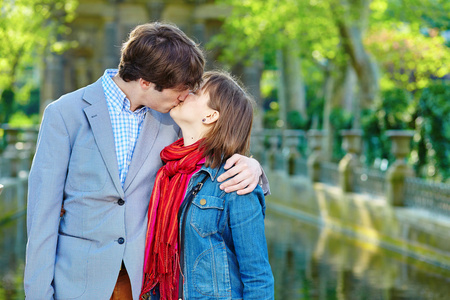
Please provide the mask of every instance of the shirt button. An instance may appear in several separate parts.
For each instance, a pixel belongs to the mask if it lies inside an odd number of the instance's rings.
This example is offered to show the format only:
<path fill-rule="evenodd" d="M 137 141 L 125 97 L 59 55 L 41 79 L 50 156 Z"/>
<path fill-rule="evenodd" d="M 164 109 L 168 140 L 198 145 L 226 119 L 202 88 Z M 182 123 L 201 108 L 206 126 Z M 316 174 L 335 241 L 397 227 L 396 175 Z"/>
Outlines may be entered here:
<path fill-rule="evenodd" d="M 125 204 L 125 201 L 123 199 L 119 199 L 118 201 L 118 205 L 121 206 Z"/>
<path fill-rule="evenodd" d="M 200 205 L 202 205 L 202 206 L 206 204 L 206 200 L 205 199 L 201 199 L 200 201 Z"/>
<path fill-rule="evenodd" d="M 123 239 L 125 238 L 120 237 L 117 242 L 120 244 L 123 244 L 125 240 Z"/>

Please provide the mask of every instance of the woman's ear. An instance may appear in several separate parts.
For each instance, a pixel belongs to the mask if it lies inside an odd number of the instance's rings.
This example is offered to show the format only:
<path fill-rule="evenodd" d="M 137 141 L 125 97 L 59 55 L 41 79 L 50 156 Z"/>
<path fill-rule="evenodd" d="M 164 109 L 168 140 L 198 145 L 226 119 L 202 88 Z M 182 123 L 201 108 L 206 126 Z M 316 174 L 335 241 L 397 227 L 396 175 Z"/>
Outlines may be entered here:
<path fill-rule="evenodd" d="M 212 113 L 207 116 L 202 120 L 203 124 L 207 124 L 206 125 L 215 123 L 219 118 L 220 115 L 218 111 L 214 110 Z M 206 121 L 203 121 L 204 120 Z"/>

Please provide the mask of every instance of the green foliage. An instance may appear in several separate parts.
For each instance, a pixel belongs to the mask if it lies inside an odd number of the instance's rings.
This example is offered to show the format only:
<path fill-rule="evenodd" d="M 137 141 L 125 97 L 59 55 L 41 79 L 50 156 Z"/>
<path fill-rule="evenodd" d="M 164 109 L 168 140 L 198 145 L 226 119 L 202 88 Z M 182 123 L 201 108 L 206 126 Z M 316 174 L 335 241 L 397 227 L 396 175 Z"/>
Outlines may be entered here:
<path fill-rule="evenodd" d="M 366 44 L 368 48 L 373 54 L 384 69 L 385 83 L 412 91 L 424 88 L 430 83 L 433 77 L 442 77 L 450 72 L 450 50 L 445 44 L 443 37 L 439 36 L 435 29 L 428 29 L 429 34 L 424 35 L 418 30 L 407 24 L 400 25 L 383 29 L 377 28 L 372 30 L 366 39 Z"/>
<path fill-rule="evenodd" d="M 414 129 L 413 117 L 415 114 L 415 104 L 410 93 L 404 90 L 398 88 L 394 88 L 382 92 L 382 101 L 376 104 L 373 109 L 367 109 L 362 112 L 361 123 L 364 133 L 363 139 L 365 146 L 366 163 L 369 165 L 373 163 L 376 158 L 393 159 L 390 156 L 390 141 L 385 134 L 386 130 L 403 129 Z"/>
<path fill-rule="evenodd" d="M 424 161 L 419 161 L 419 166 L 423 167 L 428 165 L 426 172 L 427 176 L 435 178 L 439 180 L 446 180 L 450 178 L 450 101 L 450 85 L 445 82 L 437 82 L 423 90 L 419 103 L 418 109 L 420 134 L 420 141 L 424 145 L 426 150 L 422 152 Z"/>
<path fill-rule="evenodd" d="M 39 124 L 40 118 L 39 114 L 34 114 L 30 116 L 26 115 L 24 112 L 19 110 L 13 114 L 9 120 L 8 124 L 11 126 L 16 127 L 26 127 Z"/>
<path fill-rule="evenodd" d="M 0 97 L 0 111 L 2 112 L 0 115 L 0 123 L 7 123 L 9 119 L 9 118 L 13 112 L 13 108 L 15 95 L 14 91 L 10 88 L 8 88 L 3 90 Z"/>
<path fill-rule="evenodd" d="M 314 88 L 307 86 L 306 92 L 307 106 L 307 114 L 309 118 L 306 127 L 308 129 L 321 129 L 323 124 L 324 99 L 324 98 L 317 95 L 317 93 L 314 93 Z"/>
<path fill-rule="evenodd" d="M 394 88 L 382 92 L 382 97 L 383 101 L 381 106 L 378 111 L 379 121 L 382 127 L 386 130 L 403 129 L 407 129 L 412 127 L 408 124 L 412 121 L 412 116 L 414 113 L 415 108 L 412 99 L 412 95 L 408 92 L 402 89 L 398 88 Z"/>
<path fill-rule="evenodd" d="M 263 60 L 273 67 L 275 51 L 293 43 L 298 42 L 303 55 L 311 56 L 312 51 L 316 51 L 316 56 L 323 58 L 335 58 L 339 42 L 338 33 L 333 23 L 332 13 L 328 1 L 316 1 L 312 2 L 304 0 L 297 1 L 283 0 L 249 1 L 233 0 L 215 1 L 232 7 L 232 14 L 224 22 L 222 29 L 222 34 L 216 35 L 206 47 L 210 49 L 216 48 L 221 50 L 220 60 L 224 63 L 232 65 L 237 62 L 258 59 Z"/>
<path fill-rule="evenodd" d="M 271 109 L 265 112 L 263 118 L 263 124 L 264 128 L 271 129 L 278 129 L 277 122 L 279 119 L 279 110 L 277 105 L 277 108 L 273 109 Z"/>
<path fill-rule="evenodd" d="M 331 111 L 330 116 L 330 121 L 333 127 L 336 129 L 342 130 L 347 129 L 351 129 L 352 125 L 353 117 L 351 113 L 347 111 L 342 108 L 335 108 Z"/>
<path fill-rule="evenodd" d="M 290 129 L 304 129 L 306 125 L 306 121 L 302 116 L 299 111 L 291 111 L 287 113 L 287 128 Z"/>
<path fill-rule="evenodd" d="M 12 91 L 15 96 L 14 101 L 27 102 L 31 89 L 39 84 L 32 71 L 39 63 L 42 56 L 47 50 L 59 53 L 73 46 L 73 42 L 57 40 L 68 32 L 67 23 L 73 20 L 78 0 L 0 0 L 0 40 L 2 45 L 0 49 L 0 91 Z M 7 121 L 11 114 L 2 110 L 1 122 Z M 3 107 L 10 109 L 10 104 L 2 100 Z"/>
<path fill-rule="evenodd" d="M 348 111 L 347 111 L 342 108 L 338 107 L 339 108 L 333 108 L 330 114 L 330 121 L 331 125 L 334 129 L 334 133 L 333 138 L 334 141 L 333 146 L 332 161 L 339 161 L 345 154 L 345 153 L 341 146 L 342 144 L 342 136 L 340 133 L 341 130 L 350 129 L 352 128 L 353 118 L 352 114 Z"/>
<path fill-rule="evenodd" d="M 394 159 L 390 156 L 390 139 L 385 135 L 386 131 L 396 129 L 415 130 L 416 134 L 413 141 L 410 160 L 414 165 L 417 176 L 429 178 L 439 181 L 447 181 L 450 177 L 450 101 L 450 85 L 444 81 L 437 81 L 416 95 L 420 98 L 416 101 L 410 92 L 397 88 L 383 91 L 383 100 L 372 109 L 363 111 L 361 120 L 364 136 L 366 163 L 370 166 L 376 158 Z"/>

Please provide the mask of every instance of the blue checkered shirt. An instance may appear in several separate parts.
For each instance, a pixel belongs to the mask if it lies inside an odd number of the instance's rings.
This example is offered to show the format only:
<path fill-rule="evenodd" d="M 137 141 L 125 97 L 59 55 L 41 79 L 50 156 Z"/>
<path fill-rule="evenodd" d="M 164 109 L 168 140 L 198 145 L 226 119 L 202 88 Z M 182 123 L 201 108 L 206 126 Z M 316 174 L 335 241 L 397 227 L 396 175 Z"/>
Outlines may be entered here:
<path fill-rule="evenodd" d="M 113 130 L 117 159 L 119 170 L 120 180 L 123 187 L 136 144 L 146 113 L 150 109 L 147 107 L 143 107 L 133 112 L 130 109 L 130 101 L 123 92 L 112 79 L 117 73 L 119 71 L 115 69 L 107 69 L 102 77 L 102 84 L 106 99 Z"/>

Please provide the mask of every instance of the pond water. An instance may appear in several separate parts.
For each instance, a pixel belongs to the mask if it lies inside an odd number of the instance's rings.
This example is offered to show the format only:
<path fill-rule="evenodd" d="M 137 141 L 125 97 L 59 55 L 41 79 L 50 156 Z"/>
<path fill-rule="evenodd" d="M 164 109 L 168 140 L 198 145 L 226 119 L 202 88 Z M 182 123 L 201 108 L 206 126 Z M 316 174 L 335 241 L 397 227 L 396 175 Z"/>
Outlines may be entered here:
<path fill-rule="evenodd" d="M 321 227 L 268 210 L 266 218 L 266 230 L 270 259 L 275 279 L 275 292 L 277 300 L 309 299 L 332 300 L 356 299 L 379 300 L 450 299 L 450 270 L 446 270 L 430 265 L 346 236 Z M 24 299 L 22 282 L 25 246 L 25 219 L 23 215 L 13 220 L 0 224 L 0 300 Z"/>
<path fill-rule="evenodd" d="M 321 228 L 313 224 L 279 214 L 269 210 L 266 219 L 266 233 L 269 251 L 269 256 L 275 279 L 275 299 L 315 299 L 326 300 L 337 299 L 398 300 L 402 299 L 407 300 L 432 299 L 441 300 L 450 299 L 450 271 L 424 263 L 394 252 L 386 250 L 363 241 L 353 239 L 326 228 Z"/>

